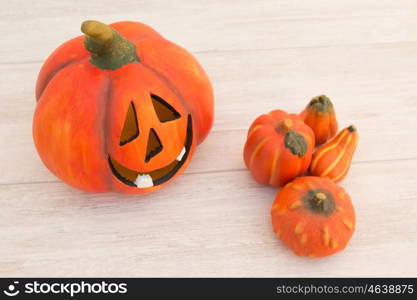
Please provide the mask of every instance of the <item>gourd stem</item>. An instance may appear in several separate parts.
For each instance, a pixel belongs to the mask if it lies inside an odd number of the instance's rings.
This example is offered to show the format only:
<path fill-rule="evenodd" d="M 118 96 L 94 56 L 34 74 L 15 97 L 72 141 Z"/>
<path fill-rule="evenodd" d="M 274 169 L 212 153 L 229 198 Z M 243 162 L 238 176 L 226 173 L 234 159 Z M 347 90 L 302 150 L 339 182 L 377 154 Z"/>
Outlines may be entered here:
<path fill-rule="evenodd" d="M 315 198 L 317 206 L 320 206 L 323 202 L 324 201 L 327 199 L 326 195 L 323 193 L 319 192 L 315 194 Z"/>
<path fill-rule="evenodd" d="M 354 125 L 350 125 L 347 129 L 351 132 L 355 132 L 357 130 L 355 126 Z"/>
<path fill-rule="evenodd" d="M 308 210 L 314 213 L 322 215 L 327 216 L 331 215 L 335 208 L 335 204 L 332 195 L 325 192 L 321 190 L 310 190 L 307 194 L 304 199 L 306 207 Z"/>
<path fill-rule="evenodd" d="M 82 23 L 81 27 L 81 31 L 85 34 L 84 43 L 85 48 L 91 53 L 91 57 L 90 62 L 102 69 L 109 69 L 114 70 L 131 63 L 139 62 L 136 52 L 136 46 L 108 25 L 105 24 L 98 21 L 89 20 Z"/>
<path fill-rule="evenodd" d="M 313 199 L 314 205 L 315 205 L 317 209 L 322 210 L 325 208 L 326 204 L 325 201 L 326 203 L 327 198 L 325 194 L 321 192 L 319 192 L 315 194 Z"/>
<path fill-rule="evenodd" d="M 279 124 L 275 129 L 277 133 L 284 136 L 284 146 L 294 155 L 296 155 L 301 158 L 306 154 L 308 147 L 306 140 L 303 135 L 299 133 L 293 129 L 293 122 L 290 118 L 286 118 L 281 122 Z"/>
<path fill-rule="evenodd" d="M 309 109 L 317 113 L 326 113 L 332 110 L 333 110 L 333 105 L 330 99 L 325 95 L 321 95 L 313 98 L 310 102 L 308 106 Z"/>

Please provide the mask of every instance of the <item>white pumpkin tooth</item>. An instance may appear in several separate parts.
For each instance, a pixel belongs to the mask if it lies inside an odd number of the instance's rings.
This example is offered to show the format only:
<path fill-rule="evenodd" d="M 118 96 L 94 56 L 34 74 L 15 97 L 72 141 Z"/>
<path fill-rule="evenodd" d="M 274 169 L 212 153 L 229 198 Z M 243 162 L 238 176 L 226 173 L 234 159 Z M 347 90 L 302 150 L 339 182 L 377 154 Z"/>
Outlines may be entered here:
<path fill-rule="evenodd" d="M 136 179 L 135 182 L 136 186 L 139 188 L 146 188 L 153 187 L 153 181 L 151 176 L 147 174 L 141 175 L 139 174 Z"/>
<path fill-rule="evenodd" d="M 183 149 L 182 148 L 181 152 L 176 159 L 177 161 L 181 161 L 186 152 L 186 150 L 184 146 Z"/>

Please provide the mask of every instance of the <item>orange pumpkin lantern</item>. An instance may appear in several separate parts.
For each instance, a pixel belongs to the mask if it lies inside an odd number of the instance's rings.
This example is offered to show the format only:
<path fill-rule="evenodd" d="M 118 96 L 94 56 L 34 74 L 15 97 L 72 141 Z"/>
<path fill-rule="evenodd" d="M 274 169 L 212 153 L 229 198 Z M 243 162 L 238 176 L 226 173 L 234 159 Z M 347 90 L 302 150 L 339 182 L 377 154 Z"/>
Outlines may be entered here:
<path fill-rule="evenodd" d="M 279 191 L 277 195 L 271 211 L 273 229 L 276 234 L 295 254 L 300 256 L 321 257 L 327 256 L 335 253 L 345 248 L 351 237 L 355 229 L 355 213 L 349 195 L 339 186 L 327 178 L 308 176 L 310 177 L 300 177 L 289 183 Z"/>
<path fill-rule="evenodd" d="M 203 69 L 190 53 L 164 38 L 151 28 L 143 24 L 134 22 L 121 22 L 108 25 L 95 21 L 85 21 L 80 28 L 85 35 L 70 40 L 55 50 L 45 62 L 40 72 L 36 87 L 37 105 L 33 122 L 33 135 L 36 147 L 43 162 L 54 174 L 72 186 L 86 191 L 97 192 L 115 191 L 129 193 L 146 193 L 156 190 L 181 173 L 188 164 L 198 143 L 202 142 L 210 131 L 213 120 L 213 102 L 211 85 Z"/>
<path fill-rule="evenodd" d="M 327 143 L 316 150 L 313 156 L 310 168 L 311 173 L 316 176 L 326 177 L 335 182 L 341 181 L 347 174 L 350 168 L 352 158 L 358 143 L 358 134 L 355 126 L 351 125 L 340 132 L 337 136 Z"/>
<path fill-rule="evenodd" d="M 257 118 L 251 125 L 247 135 L 247 140 L 244 149 L 244 160 L 247 167 L 257 182 L 273 186 L 280 186 L 305 172 L 309 166 L 314 146 L 314 134 L 310 128 L 295 114 L 289 114 L 281 110 L 274 110 Z"/>
<path fill-rule="evenodd" d="M 321 144 L 325 142 L 330 138 L 336 135 L 338 128 L 334 107 L 332 103 L 328 97 L 323 95 L 313 98 L 301 114 L 301 117 L 307 125 L 311 127 L 315 135 L 315 144 L 317 145 Z"/>

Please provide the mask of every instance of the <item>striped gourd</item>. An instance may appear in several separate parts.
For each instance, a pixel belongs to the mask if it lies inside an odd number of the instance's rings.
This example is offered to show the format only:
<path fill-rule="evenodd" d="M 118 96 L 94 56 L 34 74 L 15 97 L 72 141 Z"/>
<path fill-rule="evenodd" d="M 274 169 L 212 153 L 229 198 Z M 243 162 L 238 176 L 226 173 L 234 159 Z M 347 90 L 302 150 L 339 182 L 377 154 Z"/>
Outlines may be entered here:
<path fill-rule="evenodd" d="M 310 164 L 314 145 L 314 134 L 310 127 L 307 126 L 297 114 L 289 114 L 282 110 L 275 110 L 260 116 L 252 123 L 248 132 L 243 154 L 245 163 L 247 167 L 256 181 L 262 184 L 278 187 L 283 185 L 306 172 Z"/>
<path fill-rule="evenodd" d="M 314 175 L 322 177 L 326 177 L 335 182 L 339 182 L 345 177 L 349 170 L 351 163 L 358 141 L 358 134 L 355 126 L 351 125 L 343 130 L 335 137 L 327 143 L 319 148 L 313 155 L 313 156 L 310 168 L 310 172 Z"/>

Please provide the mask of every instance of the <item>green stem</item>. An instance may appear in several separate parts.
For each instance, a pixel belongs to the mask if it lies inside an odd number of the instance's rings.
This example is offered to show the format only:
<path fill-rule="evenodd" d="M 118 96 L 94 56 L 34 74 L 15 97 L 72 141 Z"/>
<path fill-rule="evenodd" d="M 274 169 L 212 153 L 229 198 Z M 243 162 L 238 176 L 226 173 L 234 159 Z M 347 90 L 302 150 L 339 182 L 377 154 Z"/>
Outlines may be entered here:
<path fill-rule="evenodd" d="M 357 130 L 355 126 L 354 125 L 350 125 L 347 129 L 351 132 L 355 132 Z"/>
<path fill-rule="evenodd" d="M 330 195 L 322 191 L 314 190 L 309 190 L 309 191 L 305 197 L 304 202 L 305 200 L 305 205 L 307 209 L 314 213 L 326 216 L 330 215 L 334 210 L 335 209 L 335 205 L 334 201 Z"/>
<path fill-rule="evenodd" d="M 314 97 L 310 102 L 308 106 L 308 108 L 313 110 L 313 111 L 322 113 L 326 113 L 332 110 L 333 110 L 333 105 L 330 99 L 325 95 L 319 95 L 321 96 Z"/>
<path fill-rule="evenodd" d="M 90 62 L 102 69 L 109 69 L 114 70 L 131 63 L 139 62 L 139 59 L 136 53 L 136 46 L 122 36 L 115 30 L 103 23 L 96 21 L 89 20 L 82 23 L 81 30 L 85 35 L 84 42 L 84 46 L 91 54 Z"/>

